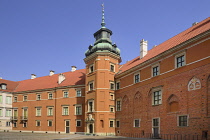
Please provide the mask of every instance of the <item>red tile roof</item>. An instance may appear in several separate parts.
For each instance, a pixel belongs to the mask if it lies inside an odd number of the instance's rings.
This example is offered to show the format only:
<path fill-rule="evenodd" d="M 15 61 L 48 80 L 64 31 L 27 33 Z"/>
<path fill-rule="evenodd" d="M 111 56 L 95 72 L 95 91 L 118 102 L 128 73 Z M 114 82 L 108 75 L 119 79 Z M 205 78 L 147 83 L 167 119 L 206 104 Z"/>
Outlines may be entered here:
<path fill-rule="evenodd" d="M 196 36 L 209 30 L 210 30 L 210 17 L 208 17 L 208 18 L 193 26 L 184 31 L 177 35 L 164 42 L 148 51 L 147 55 L 141 59 L 140 60 L 140 56 L 137 57 L 130 61 L 129 61 L 123 65 L 120 69 L 120 73 L 119 74 L 124 72 L 146 61 L 168 50 L 190 39 Z"/>
<path fill-rule="evenodd" d="M 18 86 L 18 82 L 11 81 L 3 79 L 0 79 L 0 84 L 6 84 L 7 85 L 5 91 L 4 89 L 0 89 L 0 91 L 10 92 L 14 91 L 17 86 Z"/>
<path fill-rule="evenodd" d="M 39 77 L 34 79 L 30 79 L 17 82 L 19 83 L 18 87 L 13 91 L 16 92 L 27 91 L 34 90 L 45 89 L 58 87 L 74 85 L 84 85 L 85 83 L 85 69 L 80 69 L 82 70 L 77 70 L 73 72 L 67 72 L 63 73 L 65 76 L 65 80 L 60 84 L 58 84 L 58 78 L 59 74 L 55 74 L 51 76 L 47 76 Z"/>

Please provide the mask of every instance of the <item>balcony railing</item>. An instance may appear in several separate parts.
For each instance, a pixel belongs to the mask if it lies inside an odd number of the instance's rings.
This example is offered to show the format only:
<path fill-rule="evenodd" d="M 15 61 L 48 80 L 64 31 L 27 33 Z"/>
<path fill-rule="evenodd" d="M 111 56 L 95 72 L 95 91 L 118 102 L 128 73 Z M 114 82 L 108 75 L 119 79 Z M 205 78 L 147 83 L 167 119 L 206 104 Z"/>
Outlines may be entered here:
<path fill-rule="evenodd" d="M 11 120 L 18 120 L 18 116 L 13 116 L 12 115 Z"/>
<path fill-rule="evenodd" d="M 28 116 L 20 116 L 20 119 L 23 120 L 28 120 Z"/>

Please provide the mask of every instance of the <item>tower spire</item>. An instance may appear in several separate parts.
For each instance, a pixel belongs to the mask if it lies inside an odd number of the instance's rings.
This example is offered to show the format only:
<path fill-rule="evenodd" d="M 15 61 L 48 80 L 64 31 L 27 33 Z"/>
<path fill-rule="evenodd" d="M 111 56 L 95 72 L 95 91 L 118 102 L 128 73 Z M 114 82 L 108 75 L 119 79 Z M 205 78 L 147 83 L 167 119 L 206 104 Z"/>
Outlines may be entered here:
<path fill-rule="evenodd" d="M 105 28 L 105 23 L 104 10 L 104 2 L 102 5 L 102 17 L 101 28 Z"/>

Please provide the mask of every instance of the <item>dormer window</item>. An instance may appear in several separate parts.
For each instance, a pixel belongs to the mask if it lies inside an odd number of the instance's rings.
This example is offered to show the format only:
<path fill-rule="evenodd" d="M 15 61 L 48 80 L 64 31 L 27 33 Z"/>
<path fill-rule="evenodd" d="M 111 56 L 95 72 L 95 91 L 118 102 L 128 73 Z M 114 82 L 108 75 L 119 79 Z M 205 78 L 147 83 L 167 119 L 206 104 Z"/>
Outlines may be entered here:
<path fill-rule="evenodd" d="M 7 88 L 7 84 L 2 83 L 0 86 L 1 89 L 6 90 Z"/>

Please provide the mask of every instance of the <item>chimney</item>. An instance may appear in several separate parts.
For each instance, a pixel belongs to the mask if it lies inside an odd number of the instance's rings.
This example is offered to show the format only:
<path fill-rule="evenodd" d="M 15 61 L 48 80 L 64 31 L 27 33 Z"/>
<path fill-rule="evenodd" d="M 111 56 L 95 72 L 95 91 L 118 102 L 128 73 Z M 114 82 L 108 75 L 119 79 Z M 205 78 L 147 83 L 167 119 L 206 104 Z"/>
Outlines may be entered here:
<path fill-rule="evenodd" d="M 36 77 L 36 75 L 35 74 L 31 74 L 31 79 L 35 79 Z"/>
<path fill-rule="evenodd" d="M 195 22 L 191 25 L 193 26 L 199 23 L 197 22 Z"/>
<path fill-rule="evenodd" d="M 147 53 L 148 48 L 147 50 L 148 47 L 148 41 L 145 41 L 143 38 L 140 42 L 140 59 L 142 59 Z"/>
<path fill-rule="evenodd" d="M 65 79 L 65 75 L 61 73 L 60 73 L 58 77 L 58 84 L 62 83 Z"/>
<path fill-rule="evenodd" d="M 71 70 L 72 72 L 76 71 L 77 66 L 76 68 L 76 66 L 71 66 L 72 69 Z"/>
<path fill-rule="evenodd" d="M 49 76 L 50 76 L 54 75 L 55 71 L 51 70 L 50 71 Z"/>

